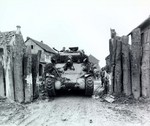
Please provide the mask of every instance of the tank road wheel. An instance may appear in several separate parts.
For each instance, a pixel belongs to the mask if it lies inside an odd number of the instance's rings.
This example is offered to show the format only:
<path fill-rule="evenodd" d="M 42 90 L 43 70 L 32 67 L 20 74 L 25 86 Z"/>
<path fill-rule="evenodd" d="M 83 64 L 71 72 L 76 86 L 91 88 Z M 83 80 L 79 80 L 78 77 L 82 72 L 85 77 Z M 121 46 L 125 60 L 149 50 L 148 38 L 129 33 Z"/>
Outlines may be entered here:
<path fill-rule="evenodd" d="M 49 97 L 54 97 L 56 95 L 55 88 L 55 79 L 50 77 L 46 78 L 46 87 L 47 93 Z"/>
<path fill-rule="evenodd" d="M 94 82 L 92 77 L 90 76 L 86 78 L 85 81 L 85 95 L 88 96 L 92 96 L 93 94 L 94 86 Z"/>

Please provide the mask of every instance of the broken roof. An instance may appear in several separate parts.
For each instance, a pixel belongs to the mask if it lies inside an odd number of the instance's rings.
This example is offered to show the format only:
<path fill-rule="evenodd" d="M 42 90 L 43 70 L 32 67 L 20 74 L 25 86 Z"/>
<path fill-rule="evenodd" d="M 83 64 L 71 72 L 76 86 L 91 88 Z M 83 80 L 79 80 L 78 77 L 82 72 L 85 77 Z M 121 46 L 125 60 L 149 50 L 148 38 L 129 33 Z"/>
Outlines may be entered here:
<path fill-rule="evenodd" d="M 4 45 L 9 43 L 14 35 L 16 34 L 16 31 L 10 31 L 6 32 L 0 32 L 0 45 Z"/>
<path fill-rule="evenodd" d="M 56 53 L 54 50 L 47 45 L 43 43 L 33 39 L 29 37 L 26 38 L 28 39 L 24 42 L 26 42 L 30 39 L 31 40 L 36 44 L 46 51 L 48 52 L 55 53 Z"/>
<path fill-rule="evenodd" d="M 139 25 L 131 31 L 128 35 L 130 35 L 134 29 L 139 28 L 142 30 L 145 29 L 149 24 L 150 26 L 150 16 Z"/>
<path fill-rule="evenodd" d="M 89 57 L 89 60 L 90 62 L 95 64 L 97 68 L 97 70 L 100 70 L 99 61 L 97 58 L 90 54 L 88 57 Z"/>
<path fill-rule="evenodd" d="M 93 63 L 99 63 L 99 60 L 92 55 L 91 54 L 87 57 L 89 57 L 89 61 Z"/>

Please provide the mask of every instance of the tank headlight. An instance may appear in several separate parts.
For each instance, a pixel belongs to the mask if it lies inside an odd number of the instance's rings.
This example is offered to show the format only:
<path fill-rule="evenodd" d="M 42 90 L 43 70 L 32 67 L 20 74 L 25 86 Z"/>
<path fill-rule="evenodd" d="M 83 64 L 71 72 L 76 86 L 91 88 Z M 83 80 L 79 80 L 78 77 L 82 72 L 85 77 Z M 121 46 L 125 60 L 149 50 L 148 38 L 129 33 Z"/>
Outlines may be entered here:
<path fill-rule="evenodd" d="M 61 89 L 61 82 L 60 81 L 56 81 L 55 84 L 55 89 L 57 90 Z"/>
<path fill-rule="evenodd" d="M 78 84 L 80 89 L 85 89 L 85 82 L 84 78 L 79 78 L 78 80 L 77 78 L 77 82 Z"/>

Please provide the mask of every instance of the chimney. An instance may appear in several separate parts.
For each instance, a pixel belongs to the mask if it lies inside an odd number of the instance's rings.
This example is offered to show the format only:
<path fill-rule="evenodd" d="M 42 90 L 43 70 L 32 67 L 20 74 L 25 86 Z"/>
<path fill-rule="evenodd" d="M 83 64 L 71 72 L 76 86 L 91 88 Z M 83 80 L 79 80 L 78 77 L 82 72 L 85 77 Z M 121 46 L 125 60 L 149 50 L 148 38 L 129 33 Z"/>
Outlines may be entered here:
<path fill-rule="evenodd" d="M 26 38 L 27 40 L 31 38 L 27 36 Z"/>
<path fill-rule="evenodd" d="M 20 32 L 21 26 L 18 25 L 16 26 L 17 28 L 16 34 L 21 34 L 21 30 Z"/>

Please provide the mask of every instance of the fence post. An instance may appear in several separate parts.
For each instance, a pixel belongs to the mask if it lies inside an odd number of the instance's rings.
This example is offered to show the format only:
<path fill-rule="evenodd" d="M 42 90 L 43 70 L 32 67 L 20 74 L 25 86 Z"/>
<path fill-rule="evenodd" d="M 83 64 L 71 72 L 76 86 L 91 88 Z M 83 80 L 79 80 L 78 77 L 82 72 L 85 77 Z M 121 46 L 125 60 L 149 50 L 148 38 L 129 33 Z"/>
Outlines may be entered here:
<path fill-rule="evenodd" d="M 5 93 L 4 82 L 4 74 L 3 61 L 3 55 L 4 51 L 3 48 L 0 48 L 0 95 L 1 97 L 5 97 Z"/>
<path fill-rule="evenodd" d="M 39 66 L 41 54 L 41 50 L 40 52 L 39 50 L 37 54 L 32 54 L 32 72 L 33 86 L 33 98 L 37 98 L 39 95 Z"/>
<path fill-rule="evenodd" d="M 129 40 L 128 36 L 122 36 L 122 67 L 123 71 L 122 69 L 123 73 L 123 92 L 126 93 L 124 94 L 128 96 L 131 95 L 132 91 L 131 93 L 131 80 L 130 65 L 130 50 L 128 42 Z"/>
<path fill-rule="evenodd" d="M 116 52 L 117 44 L 116 40 L 116 36 L 114 36 L 114 37 L 110 39 L 110 43 L 109 47 L 110 53 L 110 59 L 111 69 L 110 67 L 111 71 L 111 75 L 110 73 L 111 77 L 111 81 L 110 90 L 110 94 L 113 94 L 114 93 L 115 81 L 115 70 L 116 60 L 115 62 Z"/>
<path fill-rule="evenodd" d="M 114 65 L 112 60 L 114 59 L 113 56 L 113 43 L 114 39 L 111 38 L 109 41 L 109 47 L 110 57 L 109 55 L 110 59 L 110 81 L 109 90 L 109 94 L 113 94 L 113 90 L 114 91 L 113 89 L 114 87 L 113 79 L 114 75 L 113 77 L 114 67 Z"/>
<path fill-rule="evenodd" d="M 31 47 L 29 46 L 27 46 L 23 59 L 23 66 L 24 72 L 23 70 L 24 76 L 24 91 L 25 97 L 24 95 L 25 99 L 25 103 L 27 103 L 33 101 L 33 90 L 32 75 L 32 60 Z"/>
<path fill-rule="evenodd" d="M 12 59 L 13 53 L 12 55 L 13 51 L 12 46 L 11 45 L 7 45 L 5 48 L 7 49 L 5 49 L 4 64 L 5 78 L 6 93 L 6 97 L 9 99 L 14 101 L 14 88 L 13 73 L 13 57 Z"/>
<path fill-rule="evenodd" d="M 15 34 L 15 44 L 13 46 L 13 54 L 14 52 L 13 56 L 14 66 L 13 65 L 14 69 L 14 76 L 15 92 L 15 99 L 16 101 L 21 103 L 24 102 L 24 97 L 23 82 L 23 58 L 24 50 L 23 52 L 24 48 L 24 42 L 22 36 L 18 34 Z"/>
<path fill-rule="evenodd" d="M 120 94 L 122 91 L 122 74 L 121 59 L 121 55 L 122 45 L 121 38 L 120 37 L 116 37 L 116 49 L 115 64 L 115 72 L 114 77 L 115 75 L 114 84 L 114 93 L 116 94 Z"/>
<path fill-rule="evenodd" d="M 148 28 L 148 30 L 144 32 L 144 37 L 143 35 L 144 39 L 142 40 L 144 40 L 142 44 L 143 44 L 142 48 L 143 46 L 142 54 L 143 52 L 142 59 L 142 65 L 141 69 L 142 73 L 141 79 L 142 85 L 142 96 L 146 97 L 150 97 L 150 31 Z"/>
<path fill-rule="evenodd" d="M 134 29 L 131 34 L 132 41 L 131 50 L 131 69 L 132 85 L 132 92 L 134 96 L 134 98 L 138 99 L 140 96 L 140 79 L 141 69 L 140 71 L 141 67 L 141 57 L 142 53 L 141 48 L 141 33 L 139 28 L 135 29 Z"/>

